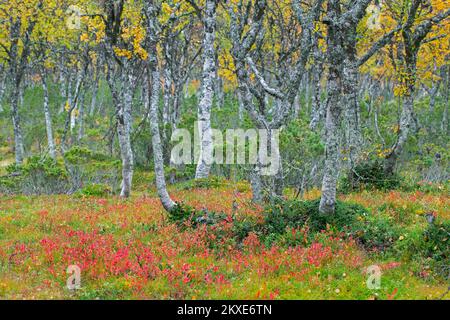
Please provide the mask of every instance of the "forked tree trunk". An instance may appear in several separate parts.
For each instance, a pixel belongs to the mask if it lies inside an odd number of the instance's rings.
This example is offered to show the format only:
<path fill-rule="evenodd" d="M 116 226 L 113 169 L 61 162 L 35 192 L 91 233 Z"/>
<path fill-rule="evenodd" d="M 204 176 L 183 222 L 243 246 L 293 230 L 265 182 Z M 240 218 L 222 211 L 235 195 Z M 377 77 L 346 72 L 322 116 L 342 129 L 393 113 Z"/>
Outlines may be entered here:
<path fill-rule="evenodd" d="M 403 97 L 402 104 L 402 110 L 398 130 L 398 134 L 396 142 L 391 151 L 386 158 L 385 162 L 384 169 L 387 175 L 393 175 L 397 161 L 403 150 L 409 136 L 410 131 L 412 123 L 413 108 L 414 100 L 413 93 Z"/>

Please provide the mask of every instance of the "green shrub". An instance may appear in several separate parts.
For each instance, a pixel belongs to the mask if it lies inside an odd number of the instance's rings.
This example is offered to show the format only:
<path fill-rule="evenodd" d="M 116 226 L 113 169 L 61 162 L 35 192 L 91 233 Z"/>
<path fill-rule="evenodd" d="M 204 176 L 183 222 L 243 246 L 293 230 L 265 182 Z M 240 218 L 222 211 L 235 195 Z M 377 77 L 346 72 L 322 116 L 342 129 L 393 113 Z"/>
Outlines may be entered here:
<path fill-rule="evenodd" d="M 346 175 L 344 175 L 339 184 L 339 190 L 344 193 L 347 193 L 367 188 L 374 188 L 380 190 L 390 190 L 398 188 L 401 186 L 401 179 L 399 175 L 395 173 L 389 176 L 386 175 L 382 161 L 378 160 L 373 160 L 371 161 L 361 162 L 352 169 L 348 171 Z"/>
<path fill-rule="evenodd" d="M 359 243 L 363 245 L 364 248 L 371 249 L 375 249 L 381 251 L 388 249 L 398 240 L 401 235 L 401 229 L 390 216 L 381 214 L 372 215 L 359 216 L 357 220 L 352 224 L 351 228 L 353 237 L 357 239 Z"/>
<path fill-rule="evenodd" d="M 418 261 L 421 265 L 425 265 L 435 271 L 436 275 L 446 278 L 450 277 L 450 252 L 449 248 L 450 230 L 450 221 L 448 220 L 440 221 L 436 219 L 433 223 L 429 223 L 425 229 L 425 230 L 421 227 L 417 227 L 409 232 L 403 241 L 397 242 L 395 247 L 397 254 L 402 256 L 406 259 Z"/>
<path fill-rule="evenodd" d="M 267 208 L 265 212 L 265 225 L 268 232 L 283 233 L 286 227 L 294 228 L 301 227 L 307 222 L 313 232 L 317 232 L 326 229 L 327 225 L 331 225 L 340 230 L 344 230 L 347 226 L 351 226 L 355 221 L 358 216 L 369 214 L 361 205 L 354 204 L 337 201 L 336 206 L 336 210 L 334 214 L 326 215 L 320 214 L 319 209 L 320 199 L 311 201 L 297 201 L 293 200 L 287 201 L 281 201 Z"/>
<path fill-rule="evenodd" d="M 66 193 L 69 188 L 67 174 L 63 166 L 51 158 L 45 157 L 34 156 L 27 159 L 23 165 L 12 164 L 5 169 L 9 175 L 0 179 L 0 192 L 14 194 L 14 193 L 33 194 L 55 194 Z"/>
<path fill-rule="evenodd" d="M 114 190 L 119 189 L 120 179 L 120 174 L 121 162 L 118 160 L 107 155 L 95 152 L 87 148 L 78 146 L 74 146 L 69 150 L 64 155 L 68 170 L 73 193 L 85 185 L 96 184 L 107 184 Z"/>
<path fill-rule="evenodd" d="M 365 208 L 357 204 L 348 203 L 337 201 L 336 206 L 336 210 L 334 214 L 326 215 L 320 214 L 319 209 L 320 199 L 311 201 L 281 201 L 276 204 L 266 208 L 265 214 L 264 233 L 266 237 L 273 240 L 285 237 L 286 230 L 299 229 L 308 226 L 311 236 L 330 227 L 334 230 L 347 236 L 356 239 L 366 250 L 379 249 L 387 249 L 397 240 L 400 235 L 400 229 L 392 222 L 390 217 L 379 214 L 375 215 L 370 214 Z"/>
<path fill-rule="evenodd" d="M 81 196 L 87 196 L 104 197 L 110 195 L 112 191 L 110 186 L 103 184 L 90 184 L 85 186 L 76 193 L 76 195 Z"/>
<path fill-rule="evenodd" d="M 21 184 L 22 178 L 19 176 L 12 176 L 8 177 L 0 177 L 0 194 L 17 194 L 21 192 Z"/>
<path fill-rule="evenodd" d="M 213 225 L 218 223 L 226 219 L 227 217 L 226 213 L 219 212 L 209 211 L 205 209 L 201 210 L 196 210 L 196 209 L 186 205 L 183 203 L 177 203 L 174 209 L 168 212 L 169 220 L 180 225 L 184 225 L 188 224 L 193 227 L 203 224 L 208 225 Z"/>
<path fill-rule="evenodd" d="M 388 250 L 399 239 L 401 232 L 400 228 L 393 222 L 391 216 L 380 214 L 373 215 L 360 205 L 338 201 L 336 205 L 336 210 L 334 214 L 324 215 L 319 213 L 319 206 L 320 200 L 306 201 L 289 200 L 285 201 L 278 200 L 264 210 L 264 223 L 257 223 L 253 218 L 232 219 L 232 234 L 228 236 L 234 239 L 235 243 L 240 243 L 251 232 L 260 235 L 264 243 L 269 246 L 276 242 L 280 245 L 295 245 L 313 240 L 316 234 L 324 230 L 330 229 L 344 236 L 354 238 L 365 250 Z M 197 211 L 190 207 L 183 204 L 179 204 L 169 215 L 169 220 L 183 226 L 196 227 L 200 225 L 215 226 L 230 219 L 226 214 L 204 210 Z"/>
<path fill-rule="evenodd" d="M 227 182 L 223 177 L 215 176 L 211 176 L 207 178 L 196 179 L 188 181 L 182 184 L 181 187 L 182 190 L 201 189 L 207 189 L 218 188 L 226 184 Z"/>

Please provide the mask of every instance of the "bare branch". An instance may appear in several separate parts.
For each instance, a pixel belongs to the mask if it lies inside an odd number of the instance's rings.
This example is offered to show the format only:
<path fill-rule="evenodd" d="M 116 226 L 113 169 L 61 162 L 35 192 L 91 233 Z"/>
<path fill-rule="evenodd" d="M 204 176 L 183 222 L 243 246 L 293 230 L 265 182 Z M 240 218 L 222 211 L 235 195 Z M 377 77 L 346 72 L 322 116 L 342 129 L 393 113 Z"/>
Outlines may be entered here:
<path fill-rule="evenodd" d="M 246 60 L 256 77 L 263 88 L 267 93 L 279 99 L 284 99 L 284 94 L 278 90 L 270 87 L 258 70 L 251 57 L 247 57 L 247 59 Z"/>

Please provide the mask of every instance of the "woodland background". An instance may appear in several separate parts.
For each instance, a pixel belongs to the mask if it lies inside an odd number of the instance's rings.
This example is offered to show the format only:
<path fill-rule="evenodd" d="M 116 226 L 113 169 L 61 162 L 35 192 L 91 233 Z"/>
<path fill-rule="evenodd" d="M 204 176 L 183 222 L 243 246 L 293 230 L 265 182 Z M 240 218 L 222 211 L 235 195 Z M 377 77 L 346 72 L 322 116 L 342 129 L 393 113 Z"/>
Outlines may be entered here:
<path fill-rule="evenodd" d="M 294 0 L 272 1 L 166 0 L 100 1 L 66 0 L 0 1 L 0 297 L 12 298 L 296 298 L 444 298 L 449 274 L 449 162 L 450 6 L 448 0 Z M 209 129 L 280 129 L 281 170 L 276 176 L 261 176 L 261 165 L 211 165 L 201 160 L 198 165 L 174 165 L 170 160 L 172 132 L 178 128 L 203 131 L 200 155 L 213 152 Z M 73 292 L 64 288 L 67 265 L 81 265 L 84 282 L 81 290 Z M 383 269 L 382 287 L 377 291 L 366 287 L 366 268 L 374 263 Z M 205 124 L 196 129 L 195 121 Z"/>

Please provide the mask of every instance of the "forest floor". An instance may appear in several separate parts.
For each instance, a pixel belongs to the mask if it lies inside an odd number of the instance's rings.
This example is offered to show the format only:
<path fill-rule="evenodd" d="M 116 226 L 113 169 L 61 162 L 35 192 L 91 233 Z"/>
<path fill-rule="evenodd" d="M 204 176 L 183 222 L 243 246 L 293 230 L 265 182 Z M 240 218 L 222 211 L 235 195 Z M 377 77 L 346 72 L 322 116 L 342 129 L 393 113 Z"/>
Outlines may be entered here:
<path fill-rule="evenodd" d="M 251 234 L 239 245 L 228 243 L 226 239 L 217 239 L 204 228 L 182 228 L 169 222 L 153 190 L 136 194 L 128 201 L 115 197 L 37 196 L 2 196 L 0 203 L 0 299 L 319 299 L 450 299 L 447 282 L 431 277 L 429 270 L 412 259 L 400 259 L 388 254 L 366 252 L 352 239 L 338 237 L 325 230 L 318 241 L 296 246 L 264 246 L 255 234 Z M 394 222 L 404 219 L 406 214 L 411 224 L 426 225 L 423 213 L 432 210 L 442 219 L 450 219 L 449 198 L 443 194 L 393 191 L 389 192 L 365 191 L 340 197 L 343 200 L 361 204 L 375 214 L 381 209 L 391 216 Z M 217 188 L 183 190 L 171 187 L 171 195 L 194 207 L 224 212 L 228 214 L 262 216 L 261 209 L 250 205 L 250 193 L 247 189 L 237 193 L 235 186 L 229 185 Z M 66 288 L 68 265 L 78 265 L 81 269 L 81 289 L 72 291 Z M 380 266 L 382 272 L 380 289 L 368 289 L 366 269 L 372 265 Z M 304 199 L 314 199 L 320 196 L 320 191 L 314 190 L 305 194 Z M 218 245 L 214 248 L 210 246 L 216 240 Z"/>

